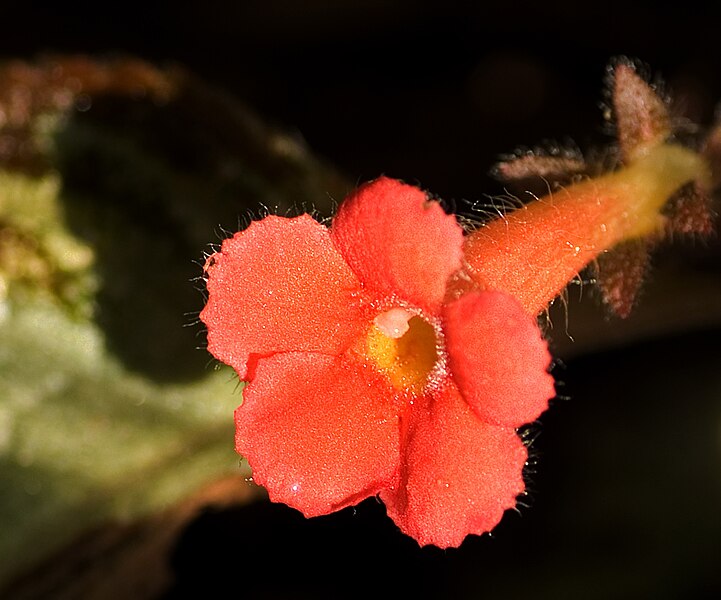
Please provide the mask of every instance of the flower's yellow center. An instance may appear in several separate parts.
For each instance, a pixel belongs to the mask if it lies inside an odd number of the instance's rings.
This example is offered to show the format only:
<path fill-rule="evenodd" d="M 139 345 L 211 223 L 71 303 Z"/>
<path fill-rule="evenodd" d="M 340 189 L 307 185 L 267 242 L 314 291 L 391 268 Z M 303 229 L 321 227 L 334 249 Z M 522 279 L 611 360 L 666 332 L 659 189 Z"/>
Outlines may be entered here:
<path fill-rule="evenodd" d="M 375 365 L 380 370 L 387 375 L 391 383 L 396 389 L 413 393 L 418 393 L 422 391 L 439 359 L 436 334 L 434 327 L 424 319 L 400 308 L 394 308 L 377 316 L 367 336 L 365 354 Z"/>

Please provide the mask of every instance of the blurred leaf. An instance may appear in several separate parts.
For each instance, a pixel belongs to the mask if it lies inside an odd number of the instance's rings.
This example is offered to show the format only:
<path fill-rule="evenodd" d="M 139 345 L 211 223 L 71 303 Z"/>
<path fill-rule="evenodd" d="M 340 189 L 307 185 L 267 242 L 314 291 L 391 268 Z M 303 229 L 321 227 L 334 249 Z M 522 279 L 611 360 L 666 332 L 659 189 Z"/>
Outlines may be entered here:
<path fill-rule="evenodd" d="M 262 209 L 288 213 L 314 207 L 319 214 L 330 214 L 333 199 L 346 195 L 346 181 L 307 152 L 300 142 L 267 125 L 238 102 L 178 68 L 160 69 L 137 60 L 100 61 L 84 57 L 58 57 L 33 64 L 14 61 L 0 68 L 0 449 L 0 588 L 53 557 L 73 562 L 59 552 L 88 532 L 155 515 L 230 474 L 247 475 L 234 451 L 233 411 L 240 402 L 240 386 L 231 368 L 216 366 L 204 350 L 205 340 L 196 316 L 203 303 L 202 262 L 209 243 L 219 241 Z"/>
<path fill-rule="evenodd" d="M 0 498 L 0 556 L 0 580 L 23 568 L 85 530 L 109 520 L 128 520 L 168 505 L 217 476 L 238 471 L 238 459 L 233 450 L 232 412 L 240 396 L 229 393 L 233 386 L 230 374 L 225 368 L 189 385 L 158 384 L 128 372 L 105 350 L 101 331 L 91 323 L 74 321 L 54 304 L 40 300 L 8 308 L 0 325 L 0 372 L 2 376 L 2 397 L 0 401 L 0 477 L 3 489 Z"/>

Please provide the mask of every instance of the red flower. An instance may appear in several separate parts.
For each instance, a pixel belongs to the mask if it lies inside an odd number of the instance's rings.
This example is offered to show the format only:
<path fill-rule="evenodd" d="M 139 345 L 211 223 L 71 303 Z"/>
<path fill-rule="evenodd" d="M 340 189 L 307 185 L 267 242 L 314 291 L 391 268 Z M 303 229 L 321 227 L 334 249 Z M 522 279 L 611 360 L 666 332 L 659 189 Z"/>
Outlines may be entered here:
<path fill-rule="evenodd" d="M 524 490 L 523 469 L 528 452 L 514 429 L 539 417 L 554 393 L 553 380 L 547 371 L 551 359 L 533 316 L 511 295 L 467 285 L 462 296 L 449 283 L 464 265 L 464 234 L 456 220 L 418 189 L 386 177 L 365 185 L 343 203 L 329 230 L 306 214 L 297 218 L 266 217 L 224 242 L 221 251 L 210 257 L 206 265 L 208 302 L 200 317 L 208 327 L 208 349 L 220 360 L 232 366 L 248 384 L 235 415 L 237 451 L 248 459 L 256 482 L 266 487 L 272 500 L 286 503 L 309 516 L 326 514 L 378 494 L 398 527 L 423 545 L 458 546 L 468 534 L 481 534 L 492 529 Z"/>
<path fill-rule="evenodd" d="M 256 481 L 266 487 L 272 500 L 285 502 L 309 516 L 325 514 L 378 494 L 399 527 L 423 545 L 456 546 L 469 534 L 490 531 L 524 490 L 522 471 L 528 454 L 515 429 L 540 416 L 554 392 L 548 351 L 534 319 L 583 269 L 592 266 L 606 303 L 621 317 L 630 313 L 643 275 L 649 248 L 672 234 L 708 235 L 713 228 L 709 194 L 720 185 L 721 129 L 713 130 L 698 152 L 674 143 L 671 118 L 664 100 L 623 60 L 614 66 L 612 94 L 619 149 L 615 168 L 562 187 L 559 182 L 597 171 L 576 155 L 521 154 L 498 165 L 498 174 L 505 179 L 558 178 L 550 194 L 464 234 L 456 220 L 418 189 L 384 177 L 361 188 L 342 205 L 329 230 L 306 215 L 294 219 L 267 217 L 226 241 L 206 265 L 209 300 L 200 317 L 208 327 L 208 349 L 247 381 L 243 403 L 236 411 L 236 449 L 249 460 Z"/>

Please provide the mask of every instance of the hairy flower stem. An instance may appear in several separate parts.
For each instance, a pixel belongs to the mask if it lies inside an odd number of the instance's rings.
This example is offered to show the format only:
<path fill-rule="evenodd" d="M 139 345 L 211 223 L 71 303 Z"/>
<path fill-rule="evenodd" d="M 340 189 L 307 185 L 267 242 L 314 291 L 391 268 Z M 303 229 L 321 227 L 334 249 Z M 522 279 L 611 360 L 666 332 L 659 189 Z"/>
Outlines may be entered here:
<path fill-rule="evenodd" d="M 504 291 L 517 298 L 530 314 L 537 314 L 546 309 L 549 304 L 581 270 L 603 253 L 624 241 L 653 237 L 662 233 L 665 219 L 660 212 L 676 191 L 689 182 L 697 181 L 704 187 L 711 178 L 707 162 L 696 152 L 675 144 L 665 143 L 653 147 L 621 169 L 559 189 L 481 227 L 466 238 L 465 252 L 469 274 L 474 283 L 484 288 Z"/>

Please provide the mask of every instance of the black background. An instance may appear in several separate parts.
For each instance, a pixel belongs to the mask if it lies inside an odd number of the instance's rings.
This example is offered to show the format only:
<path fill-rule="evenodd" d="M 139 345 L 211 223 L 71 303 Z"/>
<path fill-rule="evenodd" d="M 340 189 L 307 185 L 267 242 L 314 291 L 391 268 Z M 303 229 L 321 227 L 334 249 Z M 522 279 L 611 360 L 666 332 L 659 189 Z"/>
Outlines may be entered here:
<path fill-rule="evenodd" d="M 351 180 L 368 180 L 382 173 L 417 182 L 446 199 L 474 199 L 497 190 L 486 174 L 500 153 L 547 140 L 562 142 L 569 137 L 582 146 L 599 138 L 602 122 L 599 109 L 606 66 L 611 56 L 626 55 L 644 61 L 664 77 L 689 117 L 708 123 L 721 92 L 717 27 L 720 10 L 697 3 L 588 3 L 570 2 L 519 3 L 429 2 L 358 2 L 255 0 L 236 2 L 212 0 L 205 2 L 113 2 L 101 4 L 4 2 L 0 57 L 33 56 L 46 52 L 130 53 L 165 64 L 178 62 L 242 99 L 262 115 L 303 137 L 311 148 L 340 167 Z"/>

